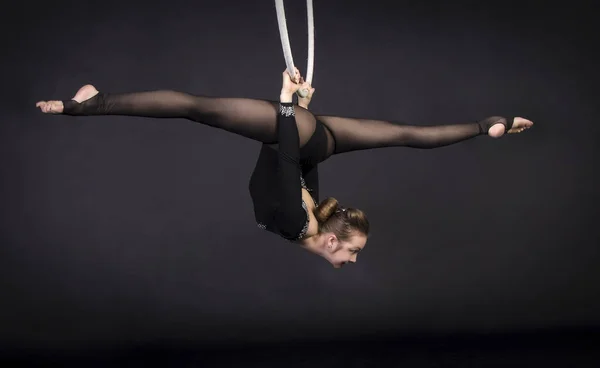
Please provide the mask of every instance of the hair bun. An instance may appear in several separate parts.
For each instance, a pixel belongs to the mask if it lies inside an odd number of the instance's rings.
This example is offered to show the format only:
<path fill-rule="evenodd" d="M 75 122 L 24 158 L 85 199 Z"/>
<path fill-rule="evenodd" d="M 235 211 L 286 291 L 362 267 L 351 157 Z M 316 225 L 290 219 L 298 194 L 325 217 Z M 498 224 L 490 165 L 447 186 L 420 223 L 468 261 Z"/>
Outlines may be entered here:
<path fill-rule="evenodd" d="M 364 212 L 355 208 L 343 208 L 335 198 L 329 197 L 322 201 L 321 203 L 313 212 L 319 224 L 319 233 L 332 233 L 336 235 L 339 240 L 347 241 L 353 236 L 357 234 L 368 236 L 370 228 L 370 225 Z"/>
<path fill-rule="evenodd" d="M 329 197 L 322 201 L 319 205 L 314 211 L 314 214 L 319 223 L 324 223 L 332 216 L 337 212 L 338 208 L 340 208 L 338 200 L 332 197 Z"/>

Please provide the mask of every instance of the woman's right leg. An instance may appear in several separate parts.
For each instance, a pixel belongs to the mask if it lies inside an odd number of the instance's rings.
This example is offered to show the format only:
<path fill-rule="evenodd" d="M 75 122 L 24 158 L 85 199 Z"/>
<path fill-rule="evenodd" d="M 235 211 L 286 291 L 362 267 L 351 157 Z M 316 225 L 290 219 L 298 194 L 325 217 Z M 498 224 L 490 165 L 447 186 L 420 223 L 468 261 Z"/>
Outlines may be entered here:
<path fill-rule="evenodd" d="M 183 118 L 224 130 L 264 143 L 271 144 L 277 143 L 277 114 L 278 104 L 272 101 L 240 98 L 222 98 L 197 96 L 186 93 L 168 90 L 116 94 L 104 93 L 98 93 L 93 86 L 88 85 L 81 88 L 72 100 L 66 101 L 42 101 L 37 104 L 44 112 L 57 113 L 75 116 L 116 115 L 134 116 L 156 118 Z M 298 128 L 301 146 L 305 144 L 310 138 L 315 129 L 316 121 L 313 115 L 306 110 L 298 108 L 296 112 L 296 120 Z M 55 104 L 55 109 L 48 108 L 51 104 Z"/>

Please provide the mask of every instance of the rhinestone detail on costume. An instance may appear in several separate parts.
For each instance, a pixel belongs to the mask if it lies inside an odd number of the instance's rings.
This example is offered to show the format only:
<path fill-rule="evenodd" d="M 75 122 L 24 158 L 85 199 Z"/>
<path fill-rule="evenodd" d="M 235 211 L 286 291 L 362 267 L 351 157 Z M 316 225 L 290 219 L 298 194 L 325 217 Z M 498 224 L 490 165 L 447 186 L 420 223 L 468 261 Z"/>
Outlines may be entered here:
<path fill-rule="evenodd" d="M 310 219 L 307 206 L 305 202 L 303 200 L 302 202 L 302 206 L 306 213 L 307 220 L 304 226 L 297 237 L 294 239 L 293 240 L 295 241 L 300 240 L 304 238 L 308 230 L 309 226 Z"/>
<path fill-rule="evenodd" d="M 286 106 L 280 105 L 280 109 L 279 110 L 280 114 L 286 117 L 295 116 L 295 111 L 293 106 Z"/>

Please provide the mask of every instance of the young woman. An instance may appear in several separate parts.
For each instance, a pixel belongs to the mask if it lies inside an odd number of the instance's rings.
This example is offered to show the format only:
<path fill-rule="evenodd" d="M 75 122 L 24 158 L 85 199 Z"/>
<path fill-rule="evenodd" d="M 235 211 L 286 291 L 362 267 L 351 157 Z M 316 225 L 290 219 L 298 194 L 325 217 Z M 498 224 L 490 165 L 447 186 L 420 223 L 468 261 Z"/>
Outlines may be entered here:
<path fill-rule="evenodd" d="M 99 93 L 93 85 L 83 86 L 70 101 L 41 101 L 36 104 L 44 113 L 80 116 L 103 115 L 121 115 L 160 118 L 183 118 L 225 130 L 263 143 L 249 186 L 254 206 L 255 218 L 259 227 L 298 244 L 309 251 L 326 258 L 336 269 L 356 261 L 358 254 L 365 246 L 369 232 L 369 223 L 364 213 L 356 208 L 344 208 L 333 198 L 327 198 L 319 204 L 318 165 L 334 154 L 382 147 L 401 146 L 420 148 L 435 148 L 457 143 L 483 134 L 496 138 L 508 133 L 518 133 L 533 126 L 533 122 L 523 118 L 508 119 L 497 116 L 487 118 L 475 123 L 433 126 L 413 126 L 384 121 L 328 116 L 315 116 L 307 109 L 315 90 L 302 80 L 298 69 L 293 79 L 285 70 L 282 75 L 283 79 L 279 102 L 262 100 L 197 96 L 175 91 L 165 90 L 119 94 Z M 310 92 L 306 98 L 299 98 L 297 106 L 292 101 L 293 95 L 301 88 L 307 88 Z"/>

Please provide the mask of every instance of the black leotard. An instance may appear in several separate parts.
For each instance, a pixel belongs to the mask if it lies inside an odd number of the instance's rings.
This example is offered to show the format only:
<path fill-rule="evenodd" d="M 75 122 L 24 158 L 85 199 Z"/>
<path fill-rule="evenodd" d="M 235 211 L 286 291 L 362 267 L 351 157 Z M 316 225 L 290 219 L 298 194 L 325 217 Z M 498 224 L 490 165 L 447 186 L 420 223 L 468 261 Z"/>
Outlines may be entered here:
<path fill-rule="evenodd" d="M 290 240 L 299 240 L 304 237 L 308 228 L 309 219 L 307 205 L 302 198 L 301 188 L 305 188 L 311 195 L 315 204 L 318 205 L 319 199 L 318 164 L 328 157 L 327 149 L 328 145 L 327 136 L 323 124 L 317 120 L 315 130 L 306 144 L 300 148 L 297 126 L 295 119 L 295 107 L 290 103 L 281 103 L 277 119 L 278 129 L 278 150 L 267 144 L 263 144 L 254 170 L 250 180 L 249 188 L 254 206 L 255 217 L 259 227 Z"/>

